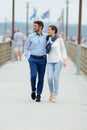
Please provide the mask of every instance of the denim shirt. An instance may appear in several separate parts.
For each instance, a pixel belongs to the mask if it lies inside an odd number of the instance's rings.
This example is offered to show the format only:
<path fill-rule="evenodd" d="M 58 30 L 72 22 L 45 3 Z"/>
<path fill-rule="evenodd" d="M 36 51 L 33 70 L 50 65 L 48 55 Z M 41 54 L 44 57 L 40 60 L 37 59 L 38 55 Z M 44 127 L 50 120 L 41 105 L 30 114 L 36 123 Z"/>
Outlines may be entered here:
<path fill-rule="evenodd" d="M 34 32 L 35 33 L 30 34 L 28 37 L 24 46 L 24 54 L 27 59 L 29 59 L 29 52 L 30 50 L 30 54 L 33 55 L 39 56 L 46 55 L 46 48 L 45 50 L 46 44 L 46 39 L 47 33 L 43 33 L 40 35 L 38 35 L 38 34 Z"/>

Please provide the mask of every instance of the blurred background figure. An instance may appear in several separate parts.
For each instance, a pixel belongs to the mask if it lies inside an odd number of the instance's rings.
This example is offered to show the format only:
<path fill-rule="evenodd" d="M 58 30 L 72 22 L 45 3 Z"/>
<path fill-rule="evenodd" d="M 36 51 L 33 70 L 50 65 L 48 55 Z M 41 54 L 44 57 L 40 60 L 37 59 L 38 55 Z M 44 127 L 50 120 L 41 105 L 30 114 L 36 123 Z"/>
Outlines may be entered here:
<path fill-rule="evenodd" d="M 23 48 L 25 40 L 24 35 L 19 29 L 17 29 L 14 34 L 14 44 L 15 48 L 14 53 L 15 60 L 19 60 L 17 59 L 22 60 Z"/>
<path fill-rule="evenodd" d="M 9 35 L 7 34 L 5 34 L 2 39 L 2 42 L 11 42 L 12 41 Z"/>

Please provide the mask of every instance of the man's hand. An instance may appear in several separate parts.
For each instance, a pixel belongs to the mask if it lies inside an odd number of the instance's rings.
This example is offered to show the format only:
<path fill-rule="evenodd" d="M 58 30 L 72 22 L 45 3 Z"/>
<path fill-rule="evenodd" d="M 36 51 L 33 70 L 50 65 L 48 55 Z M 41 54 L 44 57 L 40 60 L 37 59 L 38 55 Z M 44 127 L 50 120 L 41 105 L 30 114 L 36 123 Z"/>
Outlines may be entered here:
<path fill-rule="evenodd" d="M 64 37 L 60 34 L 59 33 L 58 38 L 62 38 Z"/>

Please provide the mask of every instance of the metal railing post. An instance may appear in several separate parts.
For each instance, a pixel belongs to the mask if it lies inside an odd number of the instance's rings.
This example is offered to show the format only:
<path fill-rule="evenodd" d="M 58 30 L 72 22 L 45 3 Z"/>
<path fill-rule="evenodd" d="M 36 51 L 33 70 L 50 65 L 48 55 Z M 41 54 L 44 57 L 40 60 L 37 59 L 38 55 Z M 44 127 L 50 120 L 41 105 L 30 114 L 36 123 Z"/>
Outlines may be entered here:
<path fill-rule="evenodd" d="M 11 46 L 11 60 L 13 63 L 14 59 L 14 41 L 12 39 Z"/>
<path fill-rule="evenodd" d="M 76 57 L 77 55 L 76 60 L 76 74 L 79 75 L 80 73 L 80 68 L 81 56 L 81 45 L 79 44 L 77 44 L 77 53 Z"/>

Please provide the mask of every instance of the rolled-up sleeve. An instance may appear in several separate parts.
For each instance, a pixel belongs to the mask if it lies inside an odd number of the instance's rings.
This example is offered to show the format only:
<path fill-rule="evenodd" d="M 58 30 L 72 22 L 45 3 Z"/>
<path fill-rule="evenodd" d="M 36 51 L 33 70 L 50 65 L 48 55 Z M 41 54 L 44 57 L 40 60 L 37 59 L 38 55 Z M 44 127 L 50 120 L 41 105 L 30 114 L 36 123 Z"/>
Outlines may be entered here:
<path fill-rule="evenodd" d="M 30 37 L 29 35 L 24 46 L 24 55 L 28 60 L 29 58 L 29 53 L 30 41 Z"/>
<path fill-rule="evenodd" d="M 60 47 L 62 54 L 62 58 L 65 59 L 67 58 L 66 50 L 63 39 L 61 37 L 60 40 Z"/>

